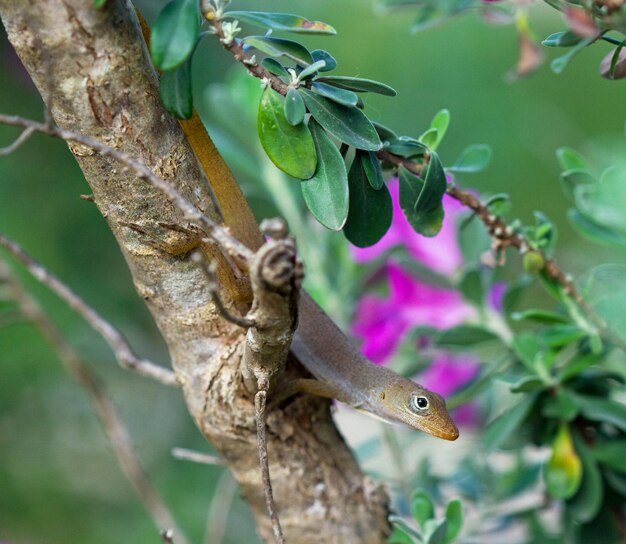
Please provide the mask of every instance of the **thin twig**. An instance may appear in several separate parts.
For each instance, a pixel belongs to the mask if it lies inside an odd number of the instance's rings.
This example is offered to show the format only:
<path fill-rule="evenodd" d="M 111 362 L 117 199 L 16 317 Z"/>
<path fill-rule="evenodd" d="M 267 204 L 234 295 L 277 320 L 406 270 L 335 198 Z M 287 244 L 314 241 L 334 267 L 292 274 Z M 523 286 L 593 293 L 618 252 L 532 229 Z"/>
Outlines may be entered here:
<path fill-rule="evenodd" d="M 184 460 L 202 464 L 215 465 L 224 465 L 224 460 L 217 456 L 206 454 L 192 450 L 177 447 L 170 450 L 173 457 L 180 460 Z"/>
<path fill-rule="evenodd" d="M 221 544 L 226 532 L 229 511 L 236 494 L 238 487 L 229 470 L 224 470 L 216 485 L 207 515 L 207 523 L 204 540 L 205 544 Z"/>
<path fill-rule="evenodd" d="M 13 143 L 7 146 L 0 149 L 0 156 L 5 156 L 10 154 L 15 151 L 29 139 L 35 131 L 32 127 L 26 127 L 20 134 Z"/>
<path fill-rule="evenodd" d="M 121 367 L 133 371 L 140 375 L 154 379 L 166 385 L 175 387 L 179 385 L 173 372 L 150 361 L 137 357 L 123 335 L 112 325 L 102 317 L 81 298 L 55 276 L 29 255 L 16 243 L 0 233 L 0 247 L 4 248 L 28 269 L 32 275 L 56 294 L 67 304 L 87 321 L 91 327 L 101 335 L 113 351 L 116 359 Z"/>
<path fill-rule="evenodd" d="M 65 339 L 56 326 L 35 300 L 9 271 L 7 266 L 0 262 L 0 276 L 7 281 L 13 299 L 17 302 L 24 317 L 34 324 L 53 347 L 68 374 L 74 378 L 87 394 L 123 472 L 134 488 L 158 528 L 167 528 L 177 526 L 173 516 L 149 480 L 133 447 L 130 434 L 120 417 L 101 383 L 75 350 Z M 181 536 L 179 544 L 184 544 L 188 541 Z M 177 534 L 182 534 L 180 530 L 176 528 Z"/>
<path fill-rule="evenodd" d="M 259 379 L 258 388 L 259 389 L 255 395 L 255 409 L 257 436 L 262 481 L 267 511 L 272 525 L 272 530 L 276 544 L 284 544 L 285 540 L 280 523 L 273 495 L 268 459 L 266 432 L 266 419 L 265 412 L 267 396 L 268 380 Z"/>
<path fill-rule="evenodd" d="M 505 221 L 491 213 L 474 195 L 451 185 L 447 189 L 447 193 L 453 198 L 465 206 L 473 210 L 486 227 L 490 235 L 498 243 L 501 248 L 512 247 L 522 252 L 531 249 L 531 245 L 520 233 L 515 232 Z M 626 343 L 611 330 L 609 326 L 586 301 L 575 285 L 572 278 L 561 270 L 554 259 L 547 256 L 543 251 L 532 248 L 543 257 L 545 264 L 543 270 L 547 277 L 561 285 L 565 294 L 571 297 L 578 305 L 602 335 L 626 352 Z M 253 57 L 247 54 L 239 44 L 234 41 L 228 44 L 225 43 L 225 36 L 220 21 L 210 21 L 215 29 L 215 33 L 226 50 L 254 76 L 267 82 L 275 91 L 284 96 L 288 93 L 289 87 L 279 78 L 254 61 Z M 396 166 L 402 165 L 414 174 L 419 175 L 423 167 L 411 160 L 382 149 L 376 153 L 378 158 Z"/>
<path fill-rule="evenodd" d="M 243 328 L 247 329 L 256 325 L 256 321 L 250 318 L 238 316 L 230 312 L 225 306 L 219 294 L 218 283 L 215 271 L 215 263 L 207 263 L 203 253 L 200 251 L 194 251 L 192 258 L 195 262 L 199 263 L 207 279 L 207 286 L 213 302 L 220 315 L 226 320 Z"/>

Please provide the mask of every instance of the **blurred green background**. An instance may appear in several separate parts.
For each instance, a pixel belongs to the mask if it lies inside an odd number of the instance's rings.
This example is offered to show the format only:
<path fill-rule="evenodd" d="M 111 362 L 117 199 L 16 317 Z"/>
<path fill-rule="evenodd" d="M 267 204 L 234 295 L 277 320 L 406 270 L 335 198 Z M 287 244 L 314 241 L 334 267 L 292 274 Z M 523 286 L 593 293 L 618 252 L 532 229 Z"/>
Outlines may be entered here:
<path fill-rule="evenodd" d="M 369 96 L 365 99 L 370 116 L 402 134 L 419 135 L 441 107 L 451 110 L 452 124 L 440 150 L 444 163 L 450 164 L 469 143 L 488 143 L 495 153 L 488 172 L 461 180 L 463 185 L 484 192 L 510 192 L 513 203 L 512 215 L 531 222 L 533 209 L 542 209 L 559 227 L 558 257 L 564 268 L 576 275 L 611 257 L 577 237 L 565 220 L 566 203 L 559 186 L 555 149 L 566 144 L 586 153 L 601 170 L 624 148 L 623 83 L 606 81 L 597 75 L 599 61 L 609 48 L 602 43 L 585 51 L 558 77 L 545 65 L 529 78 L 510 84 L 504 77 L 517 61 L 517 36 L 512 26 L 487 26 L 475 12 L 414 36 L 408 31 L 413 17 L 410 10 L 380 16 L 371 1 L 355 0 L 307 2 L 300 0 L 253 2 L 233 0 L 232 9 L 258 9 L 296 13 L 333 24 L 339 36 L 307 38 L 304 43 L 329 50 L 340 62 L 336 74 L 361 76 L 385 81 L 399 91 L 396 98 Z M 0 328 L 0 541 L 59 543 L 158 542 L 154 528 L 118 467 L 83 392 L 67 377 L 49 346 L 27 323 Z M 123 331 L 140 354 L 164 362 L 168 356 L 146 309 L 134 291 L 129 274 L 102 217 L 93 204 L 80 200 L 79 195 L 90 191 L 65 145 L 38 135 L 14 154 L 0 158 L 0 231 L 13 237 Z M 188 417 L 180 394 L 120 371 L 102 340 L 59 301 L 20 270 L 19 274 L 70 340 L 103 378 L 131 431 L 145 468 L 193 541 L 200 543 L 221 469 L 173 460 L 169 452 L 174 445 L 211 452 Z M 0 111 L 40 119 L 42 104 L 2 34 L 0 38 Z M 194 85 L 198 109 L 221 142 L 220 115 L 212 109 L 207 86 L 224 80 L 234 61 L 209 38 L 194 59 Z M 245 505 L 237 496 L 225 525 L 225 543 L 255 542 L 254 527 Z M 540 4 L 531 11 L 531 25 L 538 38 L 564 28 L 559 15 Z M 136 2 L 149 21 L 153 21 L 163 2 Z M 16 132 L 0 126 L 0 145 L 8 144 Z M 243 122 L 241 138 L 254 144 L 257 135 Z M 343 245 L 341 233 L 319 238 L 334 247 Z M 256 199 L 259 215 L 276 211 L 262 199 Z M 352 310 L 344 302 L 334 312 L 345 321 Z M 246 189 L 253 195 L 259 192 L 242 171 Z M 546 50 L 548 60 L 556 51 Z"/>

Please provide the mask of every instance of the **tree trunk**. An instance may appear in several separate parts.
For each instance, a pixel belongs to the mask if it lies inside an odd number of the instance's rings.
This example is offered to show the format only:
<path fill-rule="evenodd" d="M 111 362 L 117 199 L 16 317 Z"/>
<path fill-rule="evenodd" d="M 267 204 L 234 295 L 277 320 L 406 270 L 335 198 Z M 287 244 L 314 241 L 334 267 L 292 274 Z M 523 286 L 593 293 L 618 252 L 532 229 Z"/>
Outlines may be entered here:
<path fill-rule="evenodd" d="M 0 13 L 8 36 L 44 99 L 52 101 L 53 118 L 59 126 L 88 134 L 138 159 L 175 186 L 177 190 L 213 219 L 218 217 L 211 200 L 210 180 L 206 179 L 178 123 L 163 110 L 159 100 L 157 75 L 152 67 L 131 5 L 121 0 L 110 0 L 103 11 L 93 10 L 91 0 L 0 0 Z M 124 225 L 133 222 L 170 239 L 182 236 L 157 229 L 156 222 L 181 223 L 181 215 L 162 194 L 117 164 L 79 145 L 70 146 L 94 194 L 96 203 L 109 224 L 129 265 L 138 294 L 145 300 L 169 348 L 175 373 L 183 388 L 188 409 L 204 436 L 222 453 L 253 510 L 262 538 L 270 540 L 271 531 L 267 518 L 259 469 L 252 398 L 243 389 L 240 370 L 244 333 L 221 318 L 212 303 L 204 275 L 197 263 L 171 256 L 146 243 L 146 238 Z M 327 401 L 299 396 L 284 409 L 271 412 L 268 419 L 268 444 L 271 474 L 279 514 L 288 543 L 381 543 L 388 533 L 386 493 L 363 475 L 331 419 Z M 232 280 L 224 270 L 220 278 L 225 299 L 229 291 L 223 286 Z M 301 370 L 291 362 L 288 371 L 297 374 Z M 242 214 L 250 213 L 248 208 L 237 210 Z"/>

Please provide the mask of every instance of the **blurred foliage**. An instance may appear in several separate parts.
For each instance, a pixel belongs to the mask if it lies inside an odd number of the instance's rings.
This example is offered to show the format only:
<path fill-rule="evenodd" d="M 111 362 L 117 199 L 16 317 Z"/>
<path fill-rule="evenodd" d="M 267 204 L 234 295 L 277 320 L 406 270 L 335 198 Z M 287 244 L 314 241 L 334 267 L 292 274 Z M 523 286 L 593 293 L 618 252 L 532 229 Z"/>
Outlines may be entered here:
<path fill-rule="evenodd" d="M 473 11 L 451 20 L 471 2 L 421 2 L 417 16 L 409 1 L 386 1 L 404 8 L 379 18 L 369 2 L 346 0 L 339 11 L 335 2 L 266 1 L 262 9 L 294 12 L 331 23 L 340 37 L 323 39 L 341 75 L 387 81 L 399 94 L 393 98 L 362 95 L 370 120 L 414 137 L 393 143 L 435 149 L 459 185 L 466 186 L 465 174 L 483 169 L 493 154 L 490 169 L 468 179 L 494 214 L 503 216 L 532 243 L 523 260 L 524 275 L 511 253 L 511 265 L 496 273 L 480 265 L 479 257 L 489 247 L 477 221 L 468 216 L 459 221 L 458 236 L 466 262 L 452 279 L 437 277 L 395 250 L 394 256 L 417 277 L 458 289 L 479 314 L 477 322 L 442 332 L 423 328 L 412 332 L 392 363 L 410 375 L 430 364 L 431 348 L 473 353 L 482 365 L 476 377 L 448 400 L 451 406 L 478 401 L 487 424 L 468 433 L 467 443 L 428 447 L 430 438 L 388 429 L 364 442 L 350 435 L 360 460 L 393 488 L 396 527 L 392 542 L 619 542 L 624 521 L 626 424 L 624 353 L 606 339 L 560 288 L 542 277 L 538 251 L 557 252 L 564 268 L 585 277 L 580 283 L 591 305 L 624 341 L 624 164 L 623 116 L 615 113 L 623 91 L 596 74 L 600 56 L 608 54 L 606 40 L 583 50 L 584 39 L 566 42 L 579 56 L 558 77 L 544 69 L 512 85 L 504 77 L 518 56 L 517 38 L 511 27 L 488 26 Z M 81 392 L 65 377 L 53 353 L 28 323 L 0 328 L 2 371 L 0 403 L 0 538 L 18 541 L 86 542 L 154 542 L 157 535 L 115 463 Z M 255 122 L 262 88 L 227 56 L 214 40 L 195 41 L 195 33 L 182 53 L 156 43 L 164 67 L 180 71 L 163 97 L 182 117 L 189 111 L 189 97 L 178 76 L 192 78 L 195 101 L 220 149 L 237 174 L 258 217 L 285 216 L 307 267 L 307 288 L 344 327 L 350 321 L 355 300 L 367 289 L 382 290 L 380 260 L 357 266 L 342 235 L 323 228 L 308 213 L 297 182 L 279 171 L 261 148 Z M 103 220 L 91 204 L 76 199 L 87 187 L 64 145 L 35 136 L 29 144 L 0 162 L 0 230 L 12 235 L 122 329 L 140 352 L 164 361 L 166 353 Z M 147 470 L 194 541 L 201 541 L 210 503 L 224 491 L 216 486 L 221 468 L 190 465 L 170 458 L 169 449 L 176 445 L 206 449 L 177 394 L 119 372 L 101 341 L 43 288 L 23 278 L 45 308 L 105 380 L 128 423 Z M 0 110 L 36 118 L 41 115 L 40 100 L 3 38 L 0 62 Z M 223 542 L 254 542 L 254 525 L 241 500 L 234 500 Z M 555 11 L 539 4 L 527 14 L 533 34 L 549 36 L 564 25 Z M 485 301 L 490 288 L 502 278 L 509 280 L 501 314 L 486 310 Z M 361 179 L 376 184 L 375 174 L 366 172 L 368 155 L 355 155 Z M 164 2 L 137 2 L 152 23 Z M 407 29 L 425 30 L 432 15 L 444 15 L 447 24 L 410 36 Z M 297 37 L 311 52 L 318 49 L 320 36 Z M 301 120 L 296 107 L 284 113 L 286 122 Z M 428 349 L 416 357 L 415 340 L 428 341 Z M 257 8 L 257 2 L 240 0 L 235 9 Z M 3 143 L 16 135 L 0 126 Z M 445 468 L 431 466 L 441 450 Z M 488 8 L 508 14 L 494 1 Z M 382 471 L 370 461 L 384 458 Z M 564 47 L 563 36 L 551 39 Z"/>

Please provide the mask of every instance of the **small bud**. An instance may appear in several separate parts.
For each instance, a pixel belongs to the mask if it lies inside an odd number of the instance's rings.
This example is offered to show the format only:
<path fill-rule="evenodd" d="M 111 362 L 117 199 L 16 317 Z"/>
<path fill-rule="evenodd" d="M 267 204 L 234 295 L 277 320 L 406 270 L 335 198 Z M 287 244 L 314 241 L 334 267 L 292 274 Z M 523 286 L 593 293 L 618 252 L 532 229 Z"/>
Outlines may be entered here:
<path fill-rule="evenodd" d="M 523 256 L 523 267 L 526 272 L 533 275 L 537 275 L 544 268 L 545 264 L 545 260 L 542 254 L 536 251 L 527 251 Z"/>

